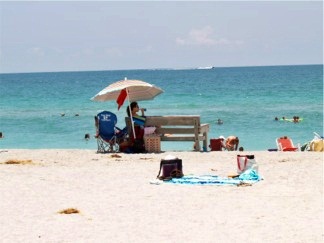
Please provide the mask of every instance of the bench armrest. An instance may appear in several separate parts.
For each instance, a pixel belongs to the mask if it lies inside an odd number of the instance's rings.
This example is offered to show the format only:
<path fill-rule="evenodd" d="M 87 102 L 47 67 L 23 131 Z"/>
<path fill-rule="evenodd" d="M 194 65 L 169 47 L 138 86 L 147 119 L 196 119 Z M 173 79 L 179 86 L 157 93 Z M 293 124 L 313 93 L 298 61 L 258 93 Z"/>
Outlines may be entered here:
<path fill-rule="evenodd" d="M 201 124 L 200 128 L 200 132 L 202 133 L 209 132 L 209 124 L 205 123 L 207 124 Z"/>

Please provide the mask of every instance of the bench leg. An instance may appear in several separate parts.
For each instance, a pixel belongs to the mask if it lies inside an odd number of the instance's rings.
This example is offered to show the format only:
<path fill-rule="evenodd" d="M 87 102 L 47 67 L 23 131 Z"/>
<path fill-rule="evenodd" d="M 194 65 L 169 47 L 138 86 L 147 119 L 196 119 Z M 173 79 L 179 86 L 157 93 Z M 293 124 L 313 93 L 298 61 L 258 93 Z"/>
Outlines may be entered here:
<path fill-rule="evenodd" d="M 204 135 L 205 139 L 204 141 L 203 139 L 203 146 L 206 150 L 207 151 L 208 142 L 207 133 L 202 134 Z"/>
<path fill-rule="evenodd" d="M 195 147 L 194 145 L 195 151 L 200 151 L 200 144 L 199 140 L 196 140 L 195 143 Z"/>

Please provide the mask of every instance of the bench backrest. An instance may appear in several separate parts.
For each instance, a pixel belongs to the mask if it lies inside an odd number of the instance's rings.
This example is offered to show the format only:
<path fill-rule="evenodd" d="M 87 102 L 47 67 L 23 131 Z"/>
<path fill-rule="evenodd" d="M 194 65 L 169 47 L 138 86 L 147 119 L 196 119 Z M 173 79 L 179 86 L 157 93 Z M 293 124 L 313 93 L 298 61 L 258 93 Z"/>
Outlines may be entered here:
<path fill-rule="evenodd" d="M 199 128 L 200 124 L 200 116 L 147 116 L 146 119 L 145 126 L 198 126 Z"/>
<path fill-rule="evenodd" d="M 190 115 L 192 116 L 148 116 L 146 117 L 145 126 L 153 126 L 157 127 L 156 132 L 159 133 L 163 134 L 167 133 L 176 134 L 199 134 L 200 132 L 200 116 L 194 115 Z M 131 121 L 129 117 L 126 117 L 125 120 L 128 131 L 131 132 Z"/>

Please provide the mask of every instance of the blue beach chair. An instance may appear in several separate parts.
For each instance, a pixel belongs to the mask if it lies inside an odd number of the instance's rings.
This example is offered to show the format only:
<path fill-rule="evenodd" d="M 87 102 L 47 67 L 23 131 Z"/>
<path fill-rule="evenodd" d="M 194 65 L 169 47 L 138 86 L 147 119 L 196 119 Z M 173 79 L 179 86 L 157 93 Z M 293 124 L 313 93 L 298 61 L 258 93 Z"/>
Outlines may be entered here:
<path fill-rule="evenodd" d="M 100 153 L 105 153 L 109 152 L 113 153 L 115 152 L 119 152 L 119 143 L 123 141 L 127 134 L 127 128 L 121 129 L 116 126 L 117 122 L 117 116 L 113 113 L 108 111 L 104 111 L 99 113 L 95 116 L 95 123 L 97 131 L 96 135 L 98 148 L 97 152 Z"/>

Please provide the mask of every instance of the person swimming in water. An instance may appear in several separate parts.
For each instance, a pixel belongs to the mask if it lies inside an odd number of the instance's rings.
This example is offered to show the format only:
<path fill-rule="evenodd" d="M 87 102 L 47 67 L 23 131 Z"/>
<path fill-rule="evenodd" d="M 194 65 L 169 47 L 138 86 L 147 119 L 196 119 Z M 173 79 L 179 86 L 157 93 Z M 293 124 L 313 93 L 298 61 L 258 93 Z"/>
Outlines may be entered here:
<path fill-rule="evenodd" d="M 217 122 L 218 125 L 222 125 L 223 123 L 224 122 L 220 119 L 218 119 Z"/>

